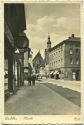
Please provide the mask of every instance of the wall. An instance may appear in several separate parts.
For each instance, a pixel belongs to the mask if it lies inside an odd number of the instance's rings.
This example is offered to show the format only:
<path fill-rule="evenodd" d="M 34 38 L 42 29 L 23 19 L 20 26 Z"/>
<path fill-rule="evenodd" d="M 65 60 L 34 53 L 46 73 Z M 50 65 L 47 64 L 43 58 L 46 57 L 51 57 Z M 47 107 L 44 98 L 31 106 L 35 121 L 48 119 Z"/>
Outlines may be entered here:
<path fill-rule="evenodd" d="M 58 68 L 60 68 L 64 66 L 64 55 L 65 45 L 63 44 L 59 46 L 55 49 L 53 50 L 49 53 L 49 62 L 50 70 L 54 70 Z"/>

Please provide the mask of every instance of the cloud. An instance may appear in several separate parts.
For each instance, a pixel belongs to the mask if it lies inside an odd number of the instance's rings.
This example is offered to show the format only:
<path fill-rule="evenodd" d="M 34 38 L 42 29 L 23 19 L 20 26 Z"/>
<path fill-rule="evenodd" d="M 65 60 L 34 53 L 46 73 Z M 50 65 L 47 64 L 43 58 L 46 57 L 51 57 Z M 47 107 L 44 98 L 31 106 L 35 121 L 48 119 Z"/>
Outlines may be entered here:
<path fill-rule="evenodd" d="M 59 34 L 52 33 L 50 34 L 51 38 L 52 47 L 59 43 L 65 39 L 67 39 L 67 38 L 66 34 L 65 36 L 61 35 L 61 38 Z"/>
<path fill-rule="evenodd" d="M 38 19 L 36 24 L 29 24 L 28 27 L 29 33 L 30 35 L 34 35 L 39 36 L 43 38 L 44 37 L 49 33 L 47 32 L 52 33 L 61 34 L 65 34 L 66 32 L 79 34 L 79 26 L 80 28 L 79 23 L 79 18 L 75 18 L 75 17 L 71 19 L 72 18 L 62 17 L 57 18 L 52 16 L 53 17 L 45 16 L 43 17 L 39 19 Z"/>
<path fill-rule="evenodd" d="M 52 47 L 53 46 L 65 39 L 73 33 L 77 35 L 81 34 L 80 33 L 80 29 L 79 31 L 80 25 L 80 21 L 78 17 L 71 17 L 73 18 L 67 17 L 58 17 L 58 18 L 54 16 L 43 16 L 42 18 L 38 18 L 36 22 L 36 24 L 28 24 L 27 28 L 26 33 L 30 41 L 30 47 L 32 47 L 35 51 L 36 53 L 38 49 L 43 50 L 47 47 L 46 46 L 48 33 L 50 33 L 52 43 Z"/>
<path fill-rule="evenodd" d="M 55 22 L 54 18 L 52 18 L 48 16 L 45 16 L 37 20 L 37 24 L 42 25 L 40 26 L 45 26 L 47 24 L 53 24 L 54 20 Z"/>

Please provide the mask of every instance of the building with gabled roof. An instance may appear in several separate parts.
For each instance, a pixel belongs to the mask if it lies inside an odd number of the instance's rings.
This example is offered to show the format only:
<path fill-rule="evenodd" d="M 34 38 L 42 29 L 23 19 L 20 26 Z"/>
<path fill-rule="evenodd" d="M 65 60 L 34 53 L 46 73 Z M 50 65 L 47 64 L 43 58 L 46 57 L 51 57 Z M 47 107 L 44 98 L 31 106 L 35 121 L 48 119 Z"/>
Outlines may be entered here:
<path fill-rule="evenodd" d="M 32 61 L 33 62 L 33 66 L 37 74 L 38 72 L 39 74 L 40 68 L 40 67 L 44 67 L 45 65 L 45 63 L 43 57 L 42 58 L 41 54 L 39 50 L 38 52 Z"/>

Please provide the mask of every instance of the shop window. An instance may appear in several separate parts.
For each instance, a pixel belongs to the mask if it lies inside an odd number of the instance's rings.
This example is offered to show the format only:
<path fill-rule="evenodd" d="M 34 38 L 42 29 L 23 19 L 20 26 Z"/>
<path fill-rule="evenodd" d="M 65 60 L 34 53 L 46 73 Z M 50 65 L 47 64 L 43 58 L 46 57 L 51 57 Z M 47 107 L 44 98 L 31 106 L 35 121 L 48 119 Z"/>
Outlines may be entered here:
<path fill-rule="evenodd" d="M 73 76 L 73 80 L 76 80 L 76 72 L 74 72 L 72 74 Z"/>

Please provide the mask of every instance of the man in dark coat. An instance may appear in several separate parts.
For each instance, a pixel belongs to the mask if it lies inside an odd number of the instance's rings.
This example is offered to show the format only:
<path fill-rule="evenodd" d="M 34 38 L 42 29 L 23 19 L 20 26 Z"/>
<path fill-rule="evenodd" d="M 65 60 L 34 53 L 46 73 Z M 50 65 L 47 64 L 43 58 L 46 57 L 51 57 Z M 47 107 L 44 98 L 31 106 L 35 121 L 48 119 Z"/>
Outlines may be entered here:
<path fill-rule="evenodd" d="M 31 74 L 28 74 L 28 83 L 30 87 L 31 85 Z"/>
<path fill-rule="evenodd" d="M 36 77 L 33 73 L 32 78 L 32 85 L 36 86 L 35 85 L 35 81 Z"/>

